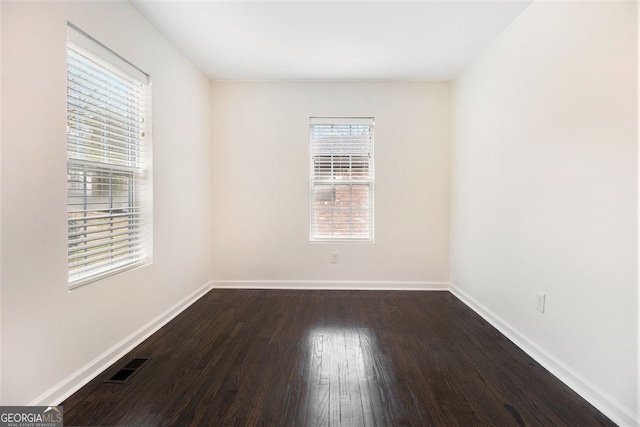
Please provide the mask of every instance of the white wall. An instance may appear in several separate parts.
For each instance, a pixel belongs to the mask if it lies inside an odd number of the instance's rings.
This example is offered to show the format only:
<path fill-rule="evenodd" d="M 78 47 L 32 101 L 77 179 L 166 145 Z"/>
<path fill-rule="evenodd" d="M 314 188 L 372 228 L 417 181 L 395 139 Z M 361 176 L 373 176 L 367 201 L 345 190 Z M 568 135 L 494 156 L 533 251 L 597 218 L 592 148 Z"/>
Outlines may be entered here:
<path fill-rule="evenodd" d="M 2 245 L 0 244 L 0 384 L 2 384 L 2 347 L 3 349 L 2 340 L 2 272 Z M 2 97 L 2 84 L 0 83 L 0 189 L 2 186 L 2 115 L 2 106 L 3 102 Z M 0 241 L 1 243 L 2 237 L 2 194 L 0 190 Z M 2 56 L 0 51 L 0 81 L 2 81 Z M 2 21 L 3 2 L 0 2 L 0 24 Z M 3 402 L 2 392 L 2 388 L 0 385 L 0 402 Z M 0 29 L 0 50 L 2 45 L 2 32 Z"/>
<path fill-rule="evenodd" d="M 269 286 L 268 281 L 275 281 L 275 286 L 334 286 L 345 281 L 357 281 L 348 286 L 435 286 L 448 282 L 449 159 L 450 105 L 449 83 L 331 82 L 214 82 L 212 86 L 214 279 L 221 281 L 257 281 L 248 286 Z M 376 178 L 375 244 L 309 244 L 309 189 L 308 120 L 310 116 L 375 116 L 375 156 Z M 339 264 L 330 264 L 330 251 L 339 251 Z"/>
<path fill-rule="evenodd" d="M 535 2 L 519 16 L 464 74 L 454 82 L 452 92 L 452 283 L 456 292 L 572 386 L 621 424 L 637 423 L 638 374 L 637 239 L 637 81 L 636 2 Z M 535 310 L 536 291 L 544 291 L 548 299 L 544 315 Z"/>
<path fill-rule="evenodd" d="M 60 397 L 60 392 L 52 389 L 138 330 L 210 281 L 210 188 L 210 82 L 166 40 L 128 2 L 2 2 L 2 8 L 2 200 L 2 404 L 22 404 Z M 154 224 L 154 261 L 152 265 L 118 275 L 70 292 L 67 287 L 66 204 L 66 31 L 67 19 L 151 74 L 153 84 Z"/>

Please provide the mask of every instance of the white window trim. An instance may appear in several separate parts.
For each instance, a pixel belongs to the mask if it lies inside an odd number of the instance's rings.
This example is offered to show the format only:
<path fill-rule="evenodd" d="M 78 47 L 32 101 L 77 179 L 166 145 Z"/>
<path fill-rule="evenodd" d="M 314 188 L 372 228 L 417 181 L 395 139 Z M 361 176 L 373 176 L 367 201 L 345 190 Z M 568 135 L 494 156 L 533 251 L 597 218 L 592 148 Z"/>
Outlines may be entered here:
<path fill-rule="evenodd" d="M 136 185 L 136 191 L 138 199 L 137 205 L 141 210 L 141 214 L 137 218 L 144 224 L 135 230 L 144 242 L 144 247 L 134 259 L 118 260 L 106 265 L 102 269 L 90 271 L 72 273 L 70 258 L 68 269 L 69 291 L 77 288 L 103 279 L 125 271 L 151 264 L 153 255 L 153 222 L 152 159 L 151 86 L 150 77 L 141 70 L 69 22 L 67 34 L 69 44 L 75 50 L 79 48 L 100 59 L 100 66 L 107 70 L 137 81 L 142 84 L 144 104 L 144 126 L 142 140 L 144 155 L 136 158 L 141 161 L 135 167 L 83 160 L 68 158 L 68 171 L 75 170 L 79 167 L 97 167 L 111 170 L 116 173 L 132 173 L 135 180 L 142 179 L 143 184 Z M 131 240 L 124 240 L 122 248 L 132 245 Z M 69 98 L 67 98 L 67 108 L 69 108 Z M 68 236 L 68 246 L 70 246 L 70 236 Z M 71 200 L 68 195 L 68 207 Z"/>
<path fill-rule="evenodd" d="M 313 117 L 309 117 L 309 162 L 310 166 L 309 175 L 309 241 L 313 244 L 341 243 L 356 244 L 370 244 L 375 242 L 375 135 L 375 118 L 372 116 L 364 116 L 360 117 L 352 116 L 333 116 Z M 317 182 L 314 175 L 314 154 L 310 134 L 312 126 L 317 124 L 352 125 L 362 124 L 371 126 L 371 143 L 370 152 L 371 158 L 369 178 L 361 181 L 368 183 L 370 191 L 369 195 L 370 211 L 369 209 L 370 221 L 370 234 L 367 238 L 349 237 L 316 237 L 313 230 L 314 222 L 314 186 Z M 357 185 L 357 180 L 352 182 Z"/>

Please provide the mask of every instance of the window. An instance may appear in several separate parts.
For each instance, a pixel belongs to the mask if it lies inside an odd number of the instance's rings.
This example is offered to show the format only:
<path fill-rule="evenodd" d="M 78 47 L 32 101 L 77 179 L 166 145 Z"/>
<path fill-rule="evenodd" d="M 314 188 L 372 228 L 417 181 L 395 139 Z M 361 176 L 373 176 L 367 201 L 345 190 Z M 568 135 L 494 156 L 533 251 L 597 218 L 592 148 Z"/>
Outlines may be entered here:
<path fill-rule="evenodd" d="M 310 166 L 311 176 L 310 181 L 311 205 L 310 240 L 315 242 L 334 241 L 373 242 L 374 233 L 374 139 L 373 134 L 374 118 L 310 118 Z"/>
<path fill-rule="evenodd" d="M 151 261 L 150 210 L 147 184 L 150 162 L 147 153 L 149 134 L 149 91 L 148 76 L 88 36 L 69 24 L 67 47 L 67 186 L 68 236 L 68 276 L 70 289 Z"/>

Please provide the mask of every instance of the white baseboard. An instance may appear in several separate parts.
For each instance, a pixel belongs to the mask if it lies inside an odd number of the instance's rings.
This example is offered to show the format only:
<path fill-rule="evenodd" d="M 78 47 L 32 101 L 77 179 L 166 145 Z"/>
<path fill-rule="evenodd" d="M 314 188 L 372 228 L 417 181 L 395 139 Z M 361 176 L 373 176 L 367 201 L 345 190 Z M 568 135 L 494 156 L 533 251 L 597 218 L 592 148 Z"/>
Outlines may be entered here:
<path fill-rule="evenodd" d="M 640 426 L 640 416 L 636 414 L 582 376 L 513 327 L 507 322 L 485 307 L 469 295 L 454 285 L 450 283 L 450 292 L 478 314 L 551 373 L 595 407 L 617 424 L 621 426 Z"/>
<path fill-rule="evenodd" d="M 388 290 L 429 291 L 449 291 L 449 282 L 400 281 L 354 281 L 310 280 L 213 280 L 213 288 L 234 289 L 280 289 L 303 290 Z"/>
<path fill-rule="evenodd" d="M 447 282 L 397 281 L 326 281 L 304 280 L 293 281 L 255 280 L 220 280 L 209 282 L 194 292 L 77 371 L 29 403 L 28 406 L 43 406 L 58 405 L 178 315 L 213 288 L 230 289 L 290 289 L 313 290 L 399 290 L 422 291 L 449 291 L 555 376 L 616 423 L 622 426 L 640 426 L 640 417 L 556 358 L 462 290 Z"/>
<path fill-rule="evenodd" d="M 138 345 L 165 325 L 213 288 L 211 281 L 204 285 L 127 337 L 109 349 L 89 363 L 29 403 L 28 406 L 53 406 L 58 405 L 106 369 L 112 365 Z"/>

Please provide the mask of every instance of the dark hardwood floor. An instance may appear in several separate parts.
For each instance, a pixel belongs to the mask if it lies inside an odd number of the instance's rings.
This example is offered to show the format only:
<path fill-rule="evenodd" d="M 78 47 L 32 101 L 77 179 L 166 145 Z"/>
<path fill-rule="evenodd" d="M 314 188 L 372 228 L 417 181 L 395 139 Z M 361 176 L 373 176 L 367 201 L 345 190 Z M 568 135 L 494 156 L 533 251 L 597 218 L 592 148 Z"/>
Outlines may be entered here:
<path fill-rule="evenodd" d="M 252 425 L 285 426 L 374 426 L 424 425 L 429 426 L 590 426 L 615 424 L 568 388 L 448 292 L 353 291 L 213 290 L 110 368 L 64 402 L 64 425 L 191 426 Z M 134 357 L 150 358 L 123 384 L 104 383 Z"/>

